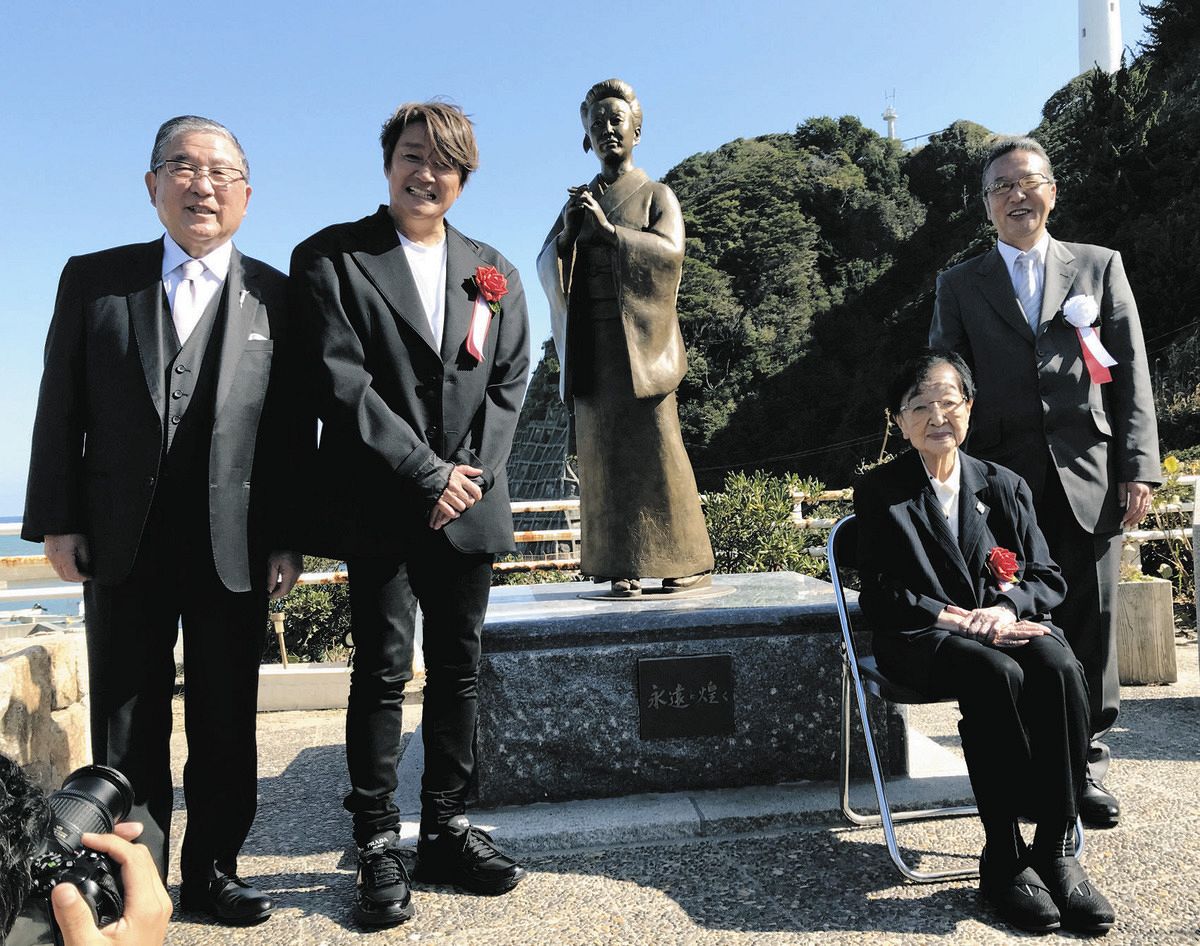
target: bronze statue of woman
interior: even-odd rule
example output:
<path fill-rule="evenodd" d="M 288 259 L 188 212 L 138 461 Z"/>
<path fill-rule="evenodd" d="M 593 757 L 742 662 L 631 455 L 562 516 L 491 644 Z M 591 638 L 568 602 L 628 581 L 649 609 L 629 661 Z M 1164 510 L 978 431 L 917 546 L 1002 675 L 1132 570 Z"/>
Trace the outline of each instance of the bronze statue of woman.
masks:
<path fill-rule="evenodd" d="M 640 595 L 642 577 L 662 578 L 662 592 L 683 592 L 711 584 L 713 555 L 690 462 L 682 441 L 675 392 L 686 371 L 686 355 L 675 309 L 684 253 L 684 226 L 677 199 L 671 190 L 633 166 L 633 149 L 640 139 L 643 113 L 632 87 L 617 78 L 594 84 L 579 108 L 586 134 L 582 147 L 597 154 L 601 171 L 589 184 L 568 188 L 569 198 L 537 258 L 539 275 L 550 302 L 554 339 L 561 366 L 560 395 L 574 407 L 581 493 L 582 572 L 600 581 L 611 580 L 613 594 L 624 597 Z"/>

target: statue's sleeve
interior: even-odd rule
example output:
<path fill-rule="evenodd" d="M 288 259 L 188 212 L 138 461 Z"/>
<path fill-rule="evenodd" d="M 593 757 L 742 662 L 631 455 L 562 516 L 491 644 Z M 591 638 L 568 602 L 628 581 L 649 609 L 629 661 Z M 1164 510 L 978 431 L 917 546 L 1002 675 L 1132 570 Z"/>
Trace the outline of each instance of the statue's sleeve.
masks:
<path fill-rule="evenodd" d="M 557 238 L 562 229 L 562 215 L 560 214 L 545 241 L 537 259 L 537 269 L 540 283 L 549 303 L 552 335 L 560 364 L 560 396 L 566 395 L 562 382 L 566 373 L 561 371 L 567 361 L 567 324 L 569 283 L 574 247 L 565 255 L 560 253 L 557 246 Z"/>
<path fill-rule="evenodd" d="M 646 224 L 640 229 L 618 225 L 617 232 L 619 258 L 623 269 L 629 267 L 628 276 L 638 278 L 642 269 L 649 267 L 659 276 L 673 276 L 674 280 L 667 279 L 672 293 L 677 290 L 684 252 L 684 227 L 682 213 L 677 199 L 669 187 L 660 183 L 651 183 L 652 194 L 649 204 Z"/>
<path fill-rule="evenodd" d="M 681 278 L 684 249 L 684 228 L 681 210 L 673 192 L 666 185 L 653 183 L 642 228 L 616 224 L 617 245 L 616 252 L 619 300 L 629 354 L 635 397 L 660 397 L 676 389 L 686 371 L 686 355 L 676 313 L 676 297 Z"/>

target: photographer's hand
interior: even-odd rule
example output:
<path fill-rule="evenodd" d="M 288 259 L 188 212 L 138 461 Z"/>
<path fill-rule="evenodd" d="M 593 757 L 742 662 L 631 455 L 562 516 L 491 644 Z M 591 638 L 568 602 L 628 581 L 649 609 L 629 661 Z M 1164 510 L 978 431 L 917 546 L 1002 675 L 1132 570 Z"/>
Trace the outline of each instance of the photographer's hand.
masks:
<path fill-rule="evenodd" d="M 125 911 L 119 920 L 101 929 L 97 929 L 90 910 L 77 889 L 69 883 L 58 884 L 51 893 L 51 900 L 56 920 L 62 933 L 64 946 L 162 946 L 173 903 L 163 886 L 148 848 L 129 843 L 141 833 L 142 826 L 135 822 L 125 822 L 116 826 L 114 834 L 83 834 L 83 843 L 88 847 L 106 854 L 120 865 L 125 898 Z"/>

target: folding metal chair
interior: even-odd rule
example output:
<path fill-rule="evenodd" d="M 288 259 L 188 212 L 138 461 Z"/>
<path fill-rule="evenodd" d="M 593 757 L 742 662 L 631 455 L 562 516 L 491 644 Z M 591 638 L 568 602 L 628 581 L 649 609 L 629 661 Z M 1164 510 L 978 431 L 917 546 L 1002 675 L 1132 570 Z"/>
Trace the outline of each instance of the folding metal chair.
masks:
<path fill-rule="evenodd" d="M 977 806 L 968 805 L 911 810 L 893 811 L 888 801 L 881 761 L 867 706 L 867 693 L 892 704 L 905 705 L 953 702 L 953 698 L 933 698 L 890 681 L 879 669 L 873 656 L 858 656 L 840 568 L 853 566 L 857 559 L 857 528 L 853 514 L 838 521 L 831 530 L 827 544 L 828 561 L 842 633 L 842 671 L 840 801 L 843 814 L 851 823 L 861 826 L 882 826 L 890 857 L 903 876 L 915 882 L 927 883 L 978 877 L 977 867 L 922 872 L 908 865 L 900 852 L 895 830 L 895 823 L 979 814 Z M 869 763 L 879 808 L 879 814 L 865 814 L 854 810 L 850 803 L 851 692 L 852 688 L 863 728 Z M 1077 856 L 1083 852 L 1082 823 L 1076 820 Z"/>

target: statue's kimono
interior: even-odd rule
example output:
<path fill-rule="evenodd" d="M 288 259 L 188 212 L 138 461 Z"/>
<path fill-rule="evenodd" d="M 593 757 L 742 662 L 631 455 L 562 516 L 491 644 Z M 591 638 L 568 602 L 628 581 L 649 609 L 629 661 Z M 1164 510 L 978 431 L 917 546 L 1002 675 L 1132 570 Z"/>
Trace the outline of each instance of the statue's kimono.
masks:
<path fill-rule="evenodd" d="M 684 229 L 679 204 L 668 186 L 650 180 L 642 170 L 631 169 L 609 186 L 599 175 L 589 186 L 616 232 L 617 246 L 576 243 L 560 253 L 555 242 L 562 227 L 561 214 L 538 257 L 539 277 L 550 301 L 553 335 L 561 366 L 560 393 L 566 403 L 574 402 L 581 496 L 582 573 L 600 578 L 683 577 L 713 569 L 713 557 L 692 469 L 682 442 L 675 391 L 686 370 L 686 356 L 675 308 L 684 252 Z"/>

